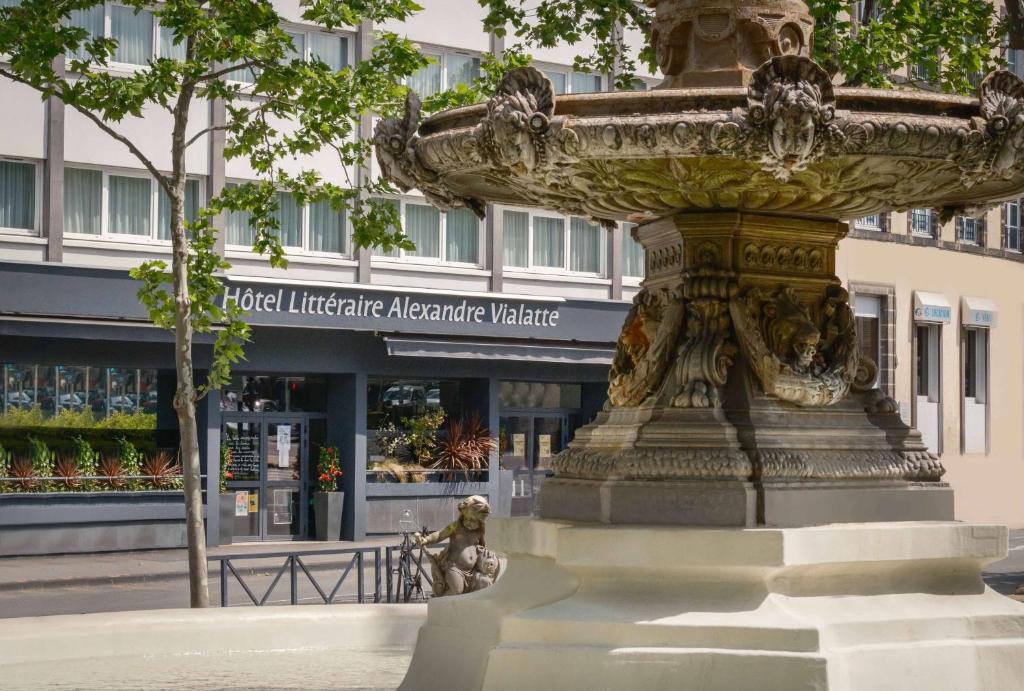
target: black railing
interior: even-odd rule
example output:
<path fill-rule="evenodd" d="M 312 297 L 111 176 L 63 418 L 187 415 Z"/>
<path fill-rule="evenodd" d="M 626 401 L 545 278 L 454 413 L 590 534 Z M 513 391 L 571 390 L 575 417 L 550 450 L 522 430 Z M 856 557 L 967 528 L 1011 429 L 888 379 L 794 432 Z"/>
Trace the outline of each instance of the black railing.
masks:
<path fill-rule="evenodd" d="M 429 558 L 425 553 L 425 549 L 413 543 L 410 535 L 406 534 L 401 545 L 385 547 L 387 603 L 407 603 L 415 601 L 426 601 L 432 594 L 432 579 L 429 566 Z"/>
<path fill-rule="evenodd" d="M 381 547 L 366 547 L 331 550 L 313 550 L 297 552 L 240 553 L 227 555 L 209 556 L 209 561 L 220 561 L 220 590 L 221 606 L 229 606 L 229 575 L 233 576 L 254 605 L 259 606 L 265 605 L 285 573 L 289 573 L 290 604 L 295 605 L 299 604 L 299 572 L 303 573 L 311 583 L 324 604 L 333 604 L 345 580 L 354 568 L 357 582 L 356 595 L 358 603 L 366 602 L 365 580 L 366 554 L 373 554 L 374 587 L 372 597 L 374 604 L 382 601 L 381 563 Z M 234 561 L 283 559 L 266 591 L 259 598 L 236 567 Z M 348 556 L 347 564 L 343 558 L 342 563 L 329 568 L 330 572 L 339 569 L 341 573 L 328 594 L 303 560 L 309 557 L 330 556 L 334 555 Z M 320 571 L 325 565 L 317 564 L 312 567 Z"/>

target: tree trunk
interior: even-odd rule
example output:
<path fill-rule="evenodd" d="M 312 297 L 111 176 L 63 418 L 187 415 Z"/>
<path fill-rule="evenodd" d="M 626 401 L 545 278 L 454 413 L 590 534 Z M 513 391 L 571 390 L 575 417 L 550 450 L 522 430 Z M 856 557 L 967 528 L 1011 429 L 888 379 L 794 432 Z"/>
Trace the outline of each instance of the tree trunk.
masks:
<path fill-rule="evenodd" d="M 202 497 L 198 431 L 196 419 L 196 390 L 193 357 L 193 333 L 188 275 L 189 242 L 184 225 L 184 205 L 186 181 L 185 166 L 185 135 L 193 86 L 187 83 L 183 87 L 174 110 L 174 127 L 172 133 L 172 172 L 169 189 L 172 245 L 172 264 L 175 325 L 174 331 L 177 387 L 173 401 L 179 424 L 180 446 L 183 468 L 189 572 L 190 607 L 209 607 L 208 569 Z M 208 492 L 218 486 L 212 479 L 208 479 Z M 191 37 L 186 48 L 188 52 L 192 51 Z"/>

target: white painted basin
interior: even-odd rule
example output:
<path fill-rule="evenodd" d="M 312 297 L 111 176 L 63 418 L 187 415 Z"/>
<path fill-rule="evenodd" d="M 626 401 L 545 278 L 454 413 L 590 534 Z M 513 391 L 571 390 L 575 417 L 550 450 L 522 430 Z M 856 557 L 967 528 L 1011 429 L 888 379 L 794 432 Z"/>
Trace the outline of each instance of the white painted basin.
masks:
<path fill-rule="evenodd" d="M 394 689 L 399 685 L 408 666 L 419 629 L 426 618 L 426 604 L 382 605 L 355 605 L 146 611 L 73 615 L 0 620 L 0 686 L 4 689 L 356 689 Z"/>

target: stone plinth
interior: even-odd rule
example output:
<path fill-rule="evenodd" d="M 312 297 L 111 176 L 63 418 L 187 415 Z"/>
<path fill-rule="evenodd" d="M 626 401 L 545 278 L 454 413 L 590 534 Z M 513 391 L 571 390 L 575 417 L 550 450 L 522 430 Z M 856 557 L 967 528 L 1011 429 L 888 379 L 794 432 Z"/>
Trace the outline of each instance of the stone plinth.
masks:
<path fill-rule="evenodd" d="M 494 518 L 488 524 L 488 544 L 510 556 L 506 573 L 493 588 L 469 596 L 432 601 L 403 689 L 490 689 L 691 689 L 709 691 L 928 689 L 932 691 L 1015 691 L 1024 677 L 1024 606 L 988 590 L 979 576 L 982 566 L 1007 554 L 1007 530 L 1001 527 L 938 522 L 854 524 L 791 529 L 718 529 L 589 525 L 540 520 Z"/>

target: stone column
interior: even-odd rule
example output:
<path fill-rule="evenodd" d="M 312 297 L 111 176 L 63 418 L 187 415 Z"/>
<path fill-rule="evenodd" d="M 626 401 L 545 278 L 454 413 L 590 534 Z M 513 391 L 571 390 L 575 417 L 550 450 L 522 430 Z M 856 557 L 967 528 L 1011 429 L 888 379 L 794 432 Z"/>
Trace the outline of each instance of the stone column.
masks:
<path fill-rule="evenodd" d="M 366 510 L 366 395 L 367 381 L 365 373 L 333 375 L 328 377 L 328 442 L 339 449 L 343 473 L 341 488 L 345 493 L 342 523 L 342 539 L 347 540 L 365 540 L 367 523 Z"/>
<path fill-rule="evenodd" d="M 44 168 L 42 234 L 47 239 L 46 260 L 50 262 L 62 262 L 64 242 L 64 178 L 65 104 L 58 97 L 51 97 L 46 100 L 45 113 L 46 122 L 45 133 L 45 146 L 46 158 Z M 65 59 L 61 56 L 54 59 L 53 68 L 58 76 L 63 77 L 65 72 Z"/>

